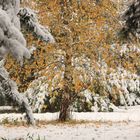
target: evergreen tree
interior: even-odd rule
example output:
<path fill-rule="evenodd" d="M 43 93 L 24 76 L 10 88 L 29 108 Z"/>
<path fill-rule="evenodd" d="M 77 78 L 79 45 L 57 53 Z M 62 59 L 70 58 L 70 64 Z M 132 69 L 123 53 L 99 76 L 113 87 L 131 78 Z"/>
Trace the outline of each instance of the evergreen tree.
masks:
<path fill-rule="evenodd" d="M 26 47 L 26 41 L 21 31 L 20 23 L 23 23 L 25 28 L 32 32 L 37 38 L 39 38 L 44 41 L 49 42 L 54 42 L 54 40 L 50 33 L 44 27 L 40 25 L 38 21 L 35 17 L 33 12 L 31 10 L 24 8 L 20 9 L 20 0 L 0 0 L 0 61 L 0 89 L 1 93 L 12 100 L 12 101 L 17 103 L 19 106 L 23 108 L 26 113 L 27 119 L 29 124 L 34 124 L 34 120 L 31 108 L 30 107 L 27 99 L 23 94 L 19 94 L 17 85 L 16 84 L 13 80 L 11 80 L 8 74 L 8 73 L 4 67 L 4 59 L 9 52 L 20 64 L 22 67 L 23 63 L 23 58 L 30 59 L 31 55 L 31 51 L 27 48 Z M 19 19 L 17 15 L 19 15 L 20 19 Z"/>

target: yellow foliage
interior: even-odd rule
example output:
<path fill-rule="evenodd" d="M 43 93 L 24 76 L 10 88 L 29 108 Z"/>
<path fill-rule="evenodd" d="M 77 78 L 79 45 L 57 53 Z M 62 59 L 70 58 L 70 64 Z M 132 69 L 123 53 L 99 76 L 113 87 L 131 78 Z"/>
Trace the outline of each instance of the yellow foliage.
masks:
<path fill-rule="evenodd" d="M 26 61 L 23 67 L 21 68 L 13 64 L 17 63 L 10 59 L 9 57 L 10 61 L 5 65 L 10 72 L 11 77 L 18 83 L 21 91 L 26 90 L 30 82 L 38 77 L 43 75 L 47 77 L 50 84 L 56 73 L 54 70 L 56 66 L 60 65 L 60 62 L 57 61 L 57 56 L 60 55 L 56 53 L 58 49 L 67 50 L 71 47 L 73 57 L 78 57 L 84 54 L 91 59 L 91 64 L 94 68 L 98 70 L 99 68 L 95 62 L 99 60 L 99 54 L 101 58 L 105 60 L 109 67 L 115 68 L 118 63 L 122 63 L 125 68 L 134 69 L 135 62 L 126 62 L 124 58 L 120 60 L 117 55 L 113 55 L 110 51 L 110 45 L 117 42 L 119 44 L 116 33 L 119 30 L 120 26 L 118 19 L 117 9 L 112 1 L 108 0 L 103 0 L 97 5 L 95 0 L 82 0 L 78 1 L 74 0 L 68 6 L 66 0 L 40 0 L 38 1 L 31 1 L 31 7 L 38 11 L 39 19 L 42 24 L 49 27 L 52 33 L 56 40 L 56 45 L 47 44 L 35 39 L 29 34 L 26 35 L 27 37 L 28 46 L 31 46 L 31 44 L 35 44 L 37 46 L 37 50 L 33 53 L 34 60 L 30 62 Z M 78 70 L 75 75 L 73 71 L 73 78 L 75 82 L 75 90 L 80 91 L 84 87 L 88 87 L 89 85 L 80 80 L 77 73 L 82 74 Z M 58 84 L 62 89 L 64 82 L 60 77 L 60 83 Z M 63 1 L 64 2 L 63 9 L 60 3 Z M 64 71 L 64 69 L 61 65 L 60 71 Z M 31 75 L 33 75 L 33 79 L 30 79 Z M 29 4 L 25 2 L 23 5 Z M 39 73 L 40 70 L 43 73 Z M 64 15 L 65 19 L 62 18 Z M 132 57 L 134 58 L 134 54 Z M 68 10 L 67 12 L 66 7 Z M 34 74 L 37 73 L 37 75 Z"/>

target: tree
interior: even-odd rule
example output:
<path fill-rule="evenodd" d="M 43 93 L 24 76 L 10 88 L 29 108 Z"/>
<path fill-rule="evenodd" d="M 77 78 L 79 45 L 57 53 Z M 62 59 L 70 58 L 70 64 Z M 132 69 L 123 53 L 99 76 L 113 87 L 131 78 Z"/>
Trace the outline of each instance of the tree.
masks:
<path fill-rule="evenodd" d="M 44 41 L 49 42 L 54 42 L 54 40 L 52 36 L 47 30 L 47 29 L 39 24 L 37 19 L 35 17 L 33 12 L 29 9 L 20 9 L 20 0 L 1 0 L 0 3 L 0 57 L 1 61 L 0 70 L 0 89 L 3 94 L 14 102 L 16 102 L 19 106 L 23 108 L 26 113 L 27 119 L 29 124 L 34 124 L 34 120 L 33 116 L 32 111 L 28 103 L 28 101 L 26 97 L 18 92 L 18 88 L 15 82 L 9 78 L 9 77 L 8 73 L 4 67 L 3 59 L 7 56 L 6 55 L 10 53 L 20 64 L 22 67 L 23 63 L 23 58 L 30 59 L 31 55 L 31 51 L 30 50 L 26 48 L 26 41 L 21 31 L 20 24 L 22 25 L 23 22 L 24 26 L 25 27 L 21 26 L 25 29 L 31 31 L 38 38 Z M 19 19 L 17 15 L 19 15 L 21 19 Z"/>
<path fill-rule="evenodd" d="M 112 14 L 116 15 L 115 14 L 115 10 L 110 6 L 111 7 L 106 7 L 108 2 L 108 4 L 112 5 L 113 4 L 109 1 L 96 1 L 96 3 L 89 1 L 83 2 L 85 1 L 77 1 L 77 2 L 70 0 L 66 1 L 62 0 L 60 1 L 61 13 L 60 11 L 61 22 L 62 26 L 64 43 L 65 59 L 64 83 L 63 92 L 62 102 L 60 110 L 60 114 L 59 118 L 61 121 L 65 121 L 69 116 L 70 107 L 77 97 L 80 92 L 85 90 L 86 89 L 90 86 L 92 82 L 90 80 L 86 82 L 85 83 L 78 78 L 78 80 L 74 79 L 75 71 L 72 60 L 76 57 L 82 56 L 84 54 L 86 59 L 87 57 L 90 61 L 94 60 L 99 61 L 100 58 L 102 54 L 101 53 L 102 47 L 105 49 L 107 46 L 107 39 L 105 33 L 105 29 L 108 33 L 108 35 L 112 35 L 111 34 L 107 28 L 107 30 L 101 25 L 106 22 L 106 18 L 108 17 L 108 13 L 105 18 L 103 13 L 101 12 L 107 8 L 109 10 L 112 8 Z M 91 76 L 88 72 L 87 76 L 91 77 Z M 108 20 L 108 22 L 111 22 L 109 19 Z M 113 22 L 112 21 L 112 25 L 115 23 Z M 94 32 L 98 32 L 97 34 Z M 94 14 L 97 13 L 99 14 Z"/>
<path fill-rule="evenodd" d="M 102 53 L 102 50 L 106 50 L 113 39 L 115 33 L 111 29 L 116 28 L 114 23 L 116 22 L 115 16 L 115 9 L 113 6 L 112 2 L 104 0 L 96 3 L 90 0 L 86 1 L 76 0 L 78 1 L 71 0 L 67 0 L 47 1 L 42 0 L 37 3 L 41 8 L 39 9 L 41 13 L 45 20 L 43 22 L 49 22 L 51 27 L 57 43 L 56 48 L 64 52 L 64 58 L 61 62 L 64 66 L 63 85 L 60 91 L 58 91 L 62 94 L 62 98 L 59 118 L 62 122 L 69 118 L 70 107 L 76 98 L 79 93 L 89 87 L 91 81 L 89 80 L 83 82 L 79 77 L 80 70 L 76 70 L 74 64 L 73 60 L 76 58 L 81 58 L 84 54 L 84 59 L 86 58 L 90 59 L 90 64 L 94 66 L 94 61 L 98 61 L 101 56 L 106 57 L 107 53 L 103 54 Z M 85 69 L 87 76 L 90 80 L 91 74 L 85 65 Z M 46 8 L 48 12 L 48 17 L 43 15 L 47 14 L 46 13 Z M 113 25 L 109 30 L 109 24 Z M 48 21 L 49 14 L 51 16 Z M 110 15 L 108 11 L 110 11 Z M 108 39 L 110 36 L 110 40 Z"/>
<path fill-rule="evenodd" d="M 120 35 L 121 38 L 122 36 L 123 42 L 125 42 L 129 44 L 135 45 L 135 48 L 136 46 L 138 50 L 140 46 L 139 44 L 140 42 L 140 23 L 139 25 L 140 21 L 140 1 L 138 0 L 132 0 L 134 1 L 130 1 L 129 5 L 128 5 L 126 10 L 125 11 L 124 13 L 123 11 L 122 18 L 123 24 L 123 28 L 121 28 Z M 140 67 L 139 58 L 140 60 L 139 55 L 134 54 L 132 55 L 131 53 L 131 60 L 133 57 L 133 61 L 135 61 L 135 63 L 132 63 L 136 66 L 133 66 L 133 68 L 136 67 L 136 70 L 138 74 L 139 72 Z"/>
<path fill-rule="evenodd" d="M 60 109 L 60 113 L 59 117 L 60 121 L 64 121 L 69 118 L 69 108 L 73 99 L 76 94 L 74 87 L 73 75 L 74 69 L 72 65 L 73 50 L 72 46 L 72 42 L 73 42 L 71 37 L 70 36 L 70 32 L 67 30 L 63 30 L 62 28 L 64 36 L 63 37 L 65 41 L 65 49 L 64 47 L 65 57 L 64 63 L 65 65 L 64 78 L 64 82 L 62 94 L 62 101 Z M 60 0 L 61 20 L 62 27 L 69 25 L 70 21 L 71 14 L 71 10 L 70 8 L 72 5 L 72 1 L 70 0 L 66 1 L 62 0 Z M 71 30 L 69 27 L 68 28 Z"/>
<path fill-rule="evenodd" d="M 110 101 L 116 105 L 120 105 L 121 96 L 125 95 L 125 99 L 129 105 L 135 104 L 135 101 L 131 102 L 129 96 L 131 96 L 132 90 L 128 90 L 131 83 L 129 79 L 129 75 L 134 78 L 133 74 L 130 74 L 129 70 L 134 73 L 135 68 L 135 64 L 132 60 L 132 56 L 136 63 L 137 59 L 134 58 L 134 53 L 130 55 L 130 57 L 128 60 L 128 55 L 122 55 L 121 51 L 124 49 L 121 42 L 118 40 L 117 31 L 122 27 L 119 23 L 118 16 L 118 12 L 115 3 L 109 0 L 103 0 L 98 3 L 94 1 L 88 0 L 86 1 L 82 0 L 78 1 L 70 0 L 67 1 L 63 0 L 51 1 L 42 0 L 37 3 L 42 17 L 43 17 L 43 24 L 49 24 L 56 39 L 57 44 L 56 50 L 59 49 L 64 52 L 63 56 L 65 57 L 58 62 L 62 64 L 66 67 L 62 70 L 64 74 L 63 77 L 63 83 L 60 92 L 62 96 L 61 106 L 60 111 L 60 120 L 63 121 L 69 118 L 70 107 L 78 96 L 80 92 L 86 90 L 84 89 L 89 89 L 93 92 L 94 96 L 99 95 L 99 100 L 106 96 Z M 82 67 L 80 64 L 79 57 L 86 61 L 85 62 Z M 84 72 L 76 68 L 76 64 L 84 70 Z M 83 78 L 85 73 L 86 77 L 84 82 Z M 46 9 L 49 14 L 46 16 Z M 77 63 L 74 63 L 75 59 L 77 59 Z M 79 79 L 81 75 L 83 79 Z M 89 64 L 91 66 L 86 66 Z M 121 95 L 118 93 L 121 92 Z M 101 106 L 100 102 L 98 103 Z M 132 80 L 134 83 L 136 82 Z"/>

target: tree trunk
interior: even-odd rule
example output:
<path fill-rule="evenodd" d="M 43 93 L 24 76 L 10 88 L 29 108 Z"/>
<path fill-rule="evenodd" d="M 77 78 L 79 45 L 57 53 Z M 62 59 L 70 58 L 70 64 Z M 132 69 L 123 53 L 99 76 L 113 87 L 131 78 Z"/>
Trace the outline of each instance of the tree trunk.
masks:
<path fill-rule="evenodd" d="M 73 81 L 73 71 L 72 60 L 73 54 L 72 43 L 72 39 L 69 31 L 68 30 L 64 30 L 64 27 L 62 30 L 65 35 L 62 37 L 65 39 L 65 43 L 64 50 L 66 55 L 65 56 L 65 63 L 64 80 L 64 84 L 62 96 L 62 100 L 60 108 L 59 120 L 61 121 L 65 121 L 70 118 L 70 105 L 72 104 L 75 93 Z M 71 14 L 70 7 L 72 4 L 72 0 L 66 0 L 68 1 L 62 0 L 60 0 L 61 13 L 61 17 L 62 27 L 66 26 L 70 29 L 69 23 L 70 21 Z"/>
<path fill-rule="evenodd" d="M 72 75 L 73 77 L 73 70 L 71 62 L 72 58 L 72 52 L 69 48 L 66 52 L 65 65 L 64 80 L 64 87 L 63 92 L 61 105 L 60 110 L 59 120 L 61 121 L 65 121 L 69 119 L 70 117 L 70 106 L 73 100 L 74 93 L 75 93 L 74 89 L 73 80 Z"/>

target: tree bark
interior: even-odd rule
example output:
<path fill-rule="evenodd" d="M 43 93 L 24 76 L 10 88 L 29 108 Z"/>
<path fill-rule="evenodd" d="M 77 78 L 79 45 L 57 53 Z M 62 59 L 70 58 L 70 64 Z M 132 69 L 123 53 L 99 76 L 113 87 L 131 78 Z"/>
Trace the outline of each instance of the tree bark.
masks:
<path fill-rule="evenodd" d="M 61 121 L 65 121 L 69 119 L 70 119 L 70 106 L 73 100 L 74 93 L 75 93 L 74 89 L 73 78 L 72 79 L 73 73 L 72 75 L 73 71 L 72 64 L 71 62 L 72 58 L 72 51 L 73 50 L 70 49 L 66 50 L 65 66 L 64 79 L 64 87 L 63 92 L 61 105 L 60 110 L 59 120 Z"/>

